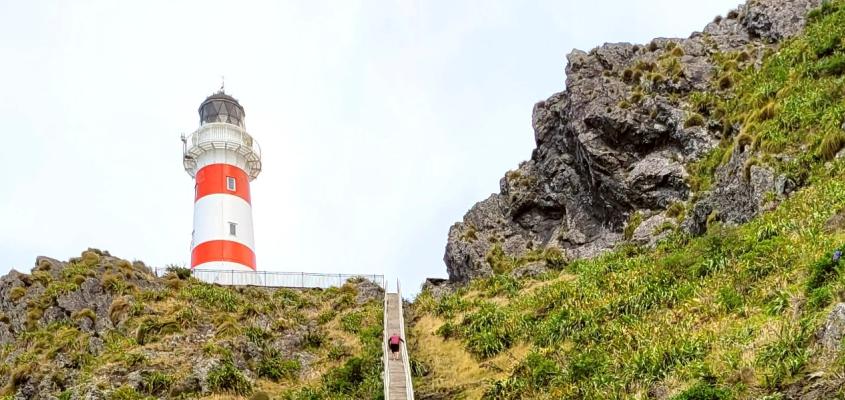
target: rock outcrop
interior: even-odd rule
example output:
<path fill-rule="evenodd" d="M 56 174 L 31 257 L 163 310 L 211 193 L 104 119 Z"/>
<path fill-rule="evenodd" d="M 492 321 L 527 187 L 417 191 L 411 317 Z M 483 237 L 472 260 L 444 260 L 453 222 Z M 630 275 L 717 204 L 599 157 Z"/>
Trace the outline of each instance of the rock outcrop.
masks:
<path fill-rule="evenodd" d="M 225 392 L 247 395 L 270 384 L 276 391 L 289 390 L 320 380 L 326 362 L 342 368 L 344 360 L 376 370 L 381 365 L 379 341 L 362 344 L 361 339 L 381 333 L 383 288 L 366 279 L 352 279 L 339 288 L 294 290 L 258 287 L 230 287 L 212 285 L 190 278 L 190 271 L 178 268 L 159 278 L 142 263 L 123 260 L 91 248 L 80 257 L 64 262 L 39 256 L 30 275 L 13 271 L 0 278 L 0 396 L 10 395 L 17 399 L 53 399 L 63 393 L 73 399 L 138 398 L 183 398 Z M 320 345 L 333 350 L 331 361 Z M 329 387 L 326 398 L 334 397 Z"/>
<path fill-rule="evenodd" d="M 740 127 L 690 113 L 690 94 L 701 91 L 717 92 L 725 87 L 714 81 L 717 53 L 744 52 L 743 61 L 753 66 L 761 61 L 763 54 L 802 30 L 807 12 L 819 5 L 820 0 L 762 0 L 749 2 L 685 39 L 656 39 L 647 45 L 607 44 L 587 52 L 576 50 L 568 55 L 566 89 L 535 105 L 532 118 L 536 147 L 530 158 L 500 180 L 500 192 L 474 205 L 463 219 L 450 228 L 444 259 L 451 282 L 460 283 L 494 273 L 487 257 L 495 245 L 514 258 L 536 249 L 559 248 L 569 259 L 596 256 L 626 238 L 623 232 L 632 215 L 639 213 L 661 218 L 651 220 L 649 226 L 665 222 L 664 211 L 674 203 L 696 199 L 682 227 L 692 233 L 702 232 L 709 217 L 730 223 L 746 222 L 765 206 L 765 194 L 771 191 L 786 194 L 795 185 L 765 168 L 752 165 L 746 173 L 746 150 L 737 148 L 730 161 L 720 168 L 711 191 L 692 194 L 687 167 L 715 147 L 722 137 L 735 134 Z M 658 232 L 640 230 L 635 237 L 639 243 L 653 243 Z"/>

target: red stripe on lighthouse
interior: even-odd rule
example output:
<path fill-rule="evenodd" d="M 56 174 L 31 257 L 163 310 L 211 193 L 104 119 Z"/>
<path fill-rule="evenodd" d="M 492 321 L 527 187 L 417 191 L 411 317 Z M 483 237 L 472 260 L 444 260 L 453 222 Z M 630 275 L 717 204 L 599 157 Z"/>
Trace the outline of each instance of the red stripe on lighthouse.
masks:
<path fill-rule="evenodd" d="M 246 202 L 251 204 L 251 200 L 248 175 L 241 169 L 233 165 L 220 163 L 208 165 L 196 172 L 196 192 L 195 201 L 205 196 L 212 194 L 229 194 L 243 198 Z M 229 177 L 235 178 L 235 190 L 229 190 L 227 179 Z"/>
<path fill-rule="evenodd" d="M 226 240 L 212 240 L 197 245 L 192 251 L 191 269 L 206 262 L 221 261 L 225 261 L 237 263 L 247 266 L 255 271 L 256 267 L 256 261 L 254 252 L 244 244 Z"/>

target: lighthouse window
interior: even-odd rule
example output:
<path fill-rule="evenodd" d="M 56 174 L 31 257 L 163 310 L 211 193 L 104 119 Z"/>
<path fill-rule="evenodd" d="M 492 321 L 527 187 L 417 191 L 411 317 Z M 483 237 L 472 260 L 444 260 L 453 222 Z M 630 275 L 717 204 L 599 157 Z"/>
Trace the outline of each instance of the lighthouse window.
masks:
<path fill-rule="evenodd" d="M 237 224 L 232 222 L 229 222 L 229 232 L 231 236 L 236 236 L 236 228 Z"/>
<path fill-rule="evenodd" d="M 227 183 L 227 189 L 230 191 L 235 191 L 236 189 L 236 181 L 234 177 L 227 177 L 229 176 L 226 177 Z"/>

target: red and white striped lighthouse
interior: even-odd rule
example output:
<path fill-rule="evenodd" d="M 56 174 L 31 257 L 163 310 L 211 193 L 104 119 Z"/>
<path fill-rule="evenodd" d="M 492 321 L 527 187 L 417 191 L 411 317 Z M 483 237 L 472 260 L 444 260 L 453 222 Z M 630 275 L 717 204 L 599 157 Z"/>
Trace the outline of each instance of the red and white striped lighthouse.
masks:
<path fill-rule="evenodd" d="M 222 90 L 206 98 L 199 107 L 200 127 L 189 136 L 183 136 L 183 167 L 195 181 L 195 197 L 192 240 L 191 245 L 191 269 L 215 270 L 256 271 L 256 263 L 250 190 L 250 182 L 261 173 L 261 158 L 259 144 L 246 132 L 244 123 L 245 111 L 238 101 Z"/>

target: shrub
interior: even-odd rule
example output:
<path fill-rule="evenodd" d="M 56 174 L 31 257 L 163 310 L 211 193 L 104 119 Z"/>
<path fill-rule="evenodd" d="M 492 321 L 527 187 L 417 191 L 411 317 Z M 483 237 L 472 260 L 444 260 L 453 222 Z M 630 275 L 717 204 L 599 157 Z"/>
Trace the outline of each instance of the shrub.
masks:
<path fill-rule="evenodd" d="M 71 314 L 71 320 L 78 321 L 83 318 L 87 318 L 92 321 L 96 321 L 96 313 L 89 308 L 85 308 L 75 312 Z"/>
<path fill-rule="evenodd" d="M 153 395 L 165 394 L 170 388 L 174 381 L 174 377 L 158 371 L 142 372 L 142 387 L 144 392 Z"/>
<path fill-rule="evenodd" d="M 817 310 L 822 308 L 828 305 L 831 301 L 833 297 L 830 287 L 820 287 L 813 290 L 809 292 L 807 301 L 807 305 L 808 309 L 813 310 Z"/>
<path fill-rule="evenodd" d="M 318 324 L 323 325 L 331 321 L 336 317 L 337 313 L 336 309 L 331 308 L 322 312 L 317 316 L 317 320 Z"/>
<path fill-rule="evenodd" d="M 508 275 L 495 275 L 483 281 L 479 281 L 481 286 L 483 286 L 486 290 L 485 292 L 488 297 L 493 297 L 503 295 L 507 295 L 508 297 L 512 297 L 516 295 L 522 286 L 518 280 Z"/>
<path fill-rule="evenodd" d="M 726 389 L 715 387 L 707 383 L 700 382 L 681 393 L 671 398 L 671 400 L 731 400 L 733 397 L 730 391 Z"/>
<path fill-rule="evenodd" d="M 334 360 L 339 360 L 349 356 L 351 353 L 350 349 L 346 346 L 342 344 L 335 344 L 330 347 L 327 355 L 329 359 Z"/>
<path fill-rule="evenodd" d="M 687 128 L 698 126 L 703 126 L 705 122 L 704 118 L 700 114 L 696 113 L 689 113 L 684 123 L 684 127 Z"/>
<path fill-rule="evenodd" d="M 358 311 L 354 311 L 344 315 L 340 319 L 340 323 L 341 329 L 347 332 L 354 333 L 358 333 L 362 326 L 363 316 L 362 312 Z"/>
<path fill-rule="evenodd" d="M 110 293 L 118 295 L 122 295 L 127 293 L 134 287 L 129 283 L 125 281 L 125 279 L 121 275 L 109 272 L 102 275 L 102 284 Z"/>
<path fill-rule="evenodd" d="M 231 312 L 236 311 L 241 302 L 240 296 L 231 289 L 215 285 L 208 284 L 203 282 L 194 282 L 182 289 L 181 296 L 186 299 L 191 301 L 195 301 L 206 307 Z"/>
<path fill-rule="evenodd" d="M 272 296 L 283 308 L 290 309 L 299 309 L 305 307 L 308 303 L 301 294 L 291 289 L 283 288 L 275 291 Z"/>
<path fill-rule="evenodd" d="M 510 347 L 514 340 L 515 327 L 507 314 L 491 303 L 484 303 L 476 312 L 466 315 L 461 324 L 467 350 L 474 355 L 483 358 L 489 358 Z"/>
<path fill-rule="evenodd" d="M 238 323 L 234 320 L 230 318 L 226 318 L 218 324 L 215 333 L 215 337 L 230 337 L 239 335 L 241 333 L 241 329 Z"/>
<path fill-rule="evenodd" d="M 113 324 L 116 324 L 126 316 L 130 308 L 130 303 L 126 297 L 116 297 L 112 302 L 109 309 L 109 317 Z"/>
<path fill-rule="evenodd" d="M 98 264 L 100 260 L 100 256 L 94 251 L 89 250 L 82 253 L 82 262 L 87 266 L 94 266 Z"/>
<path fill-rule="evenodd" d="M 640 211 L 636 211 L 630 215 L 628 220 L 623 231 L 623 237 L 627 240 L 632 239 L 634 233 L 637 228 L 643 221 L 643 215 Z"/>
<path fill-rule="evenodd" d="M 452 321 L 447 321 L 436 330 L 436 334 L 440 336 L 445 340 L 458 337 L 461 334 L 458 328 Z"/>
<path fill-rule="evenodd" d="M 638 104 L 643 100 L 644 96 L 643 92 L 639 91 L 634 91 L 631 95 L 629 102 L 633 104 Z M 641 73 L 636 71 L 635 75 L 635 79 L 639 81 Z"/>
<path fill-rule="evenodd" d="M 455 293 L 452 293 L 441 298 L 434 308 L 434 313 L 439 316 L 447 318 L 453 317 L 456 312 L 462 311 L 466 308 L 466 304 L 459 294 Z"/>
<path fill-rule="evenodd" d="M 277 352 L 273 351 L 263 355 L 259 361 L 256 371 L 259 377 L 265 377 L 274 381 L 278 381 L 283 378 L 292 379 L 298 375 L 301 369 L 300 361 L 295 359 L 285 359 Z"/>
<path fill-rule="evenodd" d="M 309 348 L 317 348 L 321 346 L 324 342 L 325 334 L 322 330 L 316 329 L 314 330 L 308 329 L 303 336 L 301 342 L 304 347 Z"/>
<path fill-rule="evenodd" d="M 39 283 L 46 288 L 50 283 L 53 279 L 49 272 L 45 271 L 36 271 L 32 273 L 32 280 Z"/>
<path fill-rule="evenodd" d="M 156 340 L 158 336 L 175 333 L 180 331 L 180 327 L 178 323 L 170 320 L 162 321 L 158 321 L 150 317 L 143 320 L 136 331 L 136 341 L 140 346 Z"/>
<path fill-rule="evenodd" d="M 25 288 L 20 286 L 17 286 L 12 288 L 9 292 L 9 297 L 11 301 L 15 302 L 21 298 L 26 294 L 26 290 Z"/>
<path fill-rule="evenodd" d="M 666 210 L 666 215 L 671 218 L 679 218 L 685 215 L 686 209 L 685 204 L 679 201 L 671 204 Z"/>
<path fill-rule="evenodd" d="M 352 394 L 366 388 L 365 382 L 369 379 L 375 379 L 377 383 L 380 379 L 381 367 L 381 361 L 377 358 L 372 358 L 352 357 L 344 363 L 344 365 L 333 370 L 323 377 L 323 383 L 329 391 L 340 394 Z"/>
<path fill-rule="evenodd" d="M 526 382 L 529 387 L 539 389 L 547 387 L 550 383 L 559 378 L 562 374 L 562 370 L 555 361 L 535 351 L 528 354 L 525 358 L 516 368 L 513 375 L 520 378 Z"/>
<path fill-rule="evenodd" d="M 57 281 L 49 284 L 43 295 L 52 300 L 57 298 L 62 295 L 78 290 L 78 285 L 73 282 L 65 282 Z"/>
<path fill-rule="evenodd" d="M 168 265 L 166 268 L 167 274 L 171 274 L 181 280 L 186 280 L 191 277 L 192 273 L 191 269 L 175 265 Z"/>
<path fill-rule="evenodd" d="M 179 310 L 175 315 L 175 319 L 183 328 L 187 328 L 194 325 L 198 322 L 199 318 L 197 314 L 196 309 L 192 306 L 188 306 Z"/>
<path fill-rule="evenodd" d="M 823 139 L 819 147 L 818 153 L 824 160 L 832 160 L 836 155 L 845 145 L 845 133 L 839 131 L 835 131 L 827 134 Z"/>
<path fill-rule="evenodd" d="M 270 396 L 267 392 L 259 391 L 253 394 L 250 398 L 250 400 L 270 400 Z"/>
<path fill-rule="evenodd" d="M 743 297 L 732 287 L 725 287 L 720 289 L 718 295 L 718 302 L 725 311 L 730 312 L 734 311 L 742 307 L 744 303 Z"/>
<path fill-rule="evenodd" d="M 586 350 L 575 355 L 570 362 L 568 369 L 569 378 L 575 381 L 584 380 L 601 373 L 606 369 L 608 361 L 606 355 L 596 350 Z"/>
<path fill-rule="evenodd" d="M 731 74 L 727 74 L 723 76 L 718 80 L 718 87 L 723 90 L 725 90 L 729 89 L 733 86 L 734 82 L 733 77 Z"/>
<path fill-rule="evenodd" d="M 268 339 L 272 338 L 272 335 L 268 332 L 261 328 L 256 326 L 252 326 L 246 328 L 244 332 L 248 340 L 253 343 L 259 346 L 263 346 Z"/>
<path fill-rule="evenodd" d="M 826 254 L 820 259 L 809 266 L 808 277 L 806 287 L 807 293 L 824 285 L 836 275 L 838 274 L 837 267 L 837 263 L 834 262 L 830 256 Z"/>
<path fill-rule="evenodd" d="M 28 310 L 26 316 L 27 316 L 26 320 L 26 324 L 28 328 L 34 327 L 39 321 L 43 315 L 43 309 L 39 308 L 33 308 Z"/>
<path fill-rule="evenodd" d="M 757 364 L 766 369 L 764 376 L 766 386 L 770 388 L 779 387 L 784 380 L 797 374 L 807 361 L 810 355 L 809 350 L 805 347 L 809 334 L 806 326 L 783 325 L 780 330 L 775 340 L 764 345 L 757 355 Z"/>
<path fill-rule="evenodd" d="M 133 388 L 129 386 L 124 385 L 114 390 L 109 394 L 108 399 L 111 400 L 144 400 L 146 397 L 139 393 Z"/>
<path fill-rule="evenodd" d="M 563 251 L 556 247 L 548 247 L 544 252 L 544 257 L 546 261 L 546 267 L 554 269 L 562 269 L 566 264 L 566 257 Z"/>
<path fill-rule="evenodd" d="M 494 273 L 499 274 L 503 274 L 512 270 L 516 264 L 516 259 L 506 254 L 499 243 L 495 243 L 486 254 L 485 259 L 491 267 Z"/>
<path fill-rule="evenodd" d="M 210 370 L 206 378 L 206 382 L 213 391 L 233 393 L 240 395 L 246 395 L 252 393 L 252 384 L 233 364 L 231 360 L 226 360 Z"/>

